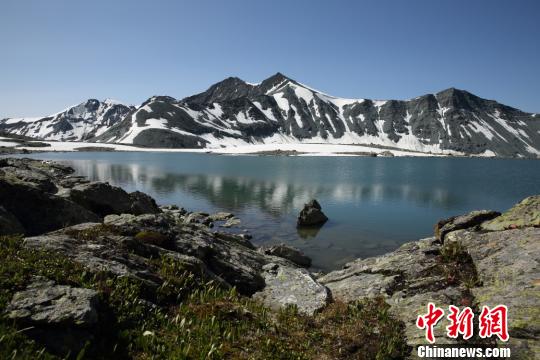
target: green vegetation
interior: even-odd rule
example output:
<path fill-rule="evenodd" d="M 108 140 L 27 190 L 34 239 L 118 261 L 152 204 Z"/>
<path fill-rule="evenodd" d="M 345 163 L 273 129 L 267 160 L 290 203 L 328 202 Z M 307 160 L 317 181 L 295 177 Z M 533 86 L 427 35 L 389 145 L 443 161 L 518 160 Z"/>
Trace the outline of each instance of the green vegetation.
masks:
<path fill-rule="evenodd" d="M 387 304 L 381 299 L 367 300 L 351 304 L 333 303 L 320 313 L 312 317 L 301 315 L 293 307 L 277 312 L 271 312 L 255 301 L 238 294 L 235 289 L 226 289 L 186 271 L 181 264 L 169 258 L 156 259 L 155 265 L 164 282 L 156 289 L 149 288 L 139 281 L 125 277 L 121 278 L 104 273 L 89 273 L 80 265 L 55 253 L 24 248 L 20 237 L 0 237 L 0 256 L 3 260 L 0 269 L 0 359 L 57 359 L 41 345 L 31 340 L 20 326 L 4 316 L 4 309 L 15 292 L 23 289 L 30 283 L 32 276 L 40 275 L 62 284 L 95 289 L 100 293 L 100 315 L 105 319 L 94 332 L 95 336 L 79 354 L 71 354 L 72 358 L 111 359 L 133 358 L 138 359 L 378 359 L 402 358 L 408 350 L 403 337 L 403 326 L 389 314 Z M 92 237 L 95 233 L 80 233 L 81 238 Z"/>
<path fill-rule="evenodd" d="M 468 289 L 469 289 L 478 285 L 478 275 L 472 259 L 470 255 L 459 241 L 445 241 L 440 251 L 440 260 L 443 272 L 446 274 L 447 280 L 449 285 L 462 284 Z"/>

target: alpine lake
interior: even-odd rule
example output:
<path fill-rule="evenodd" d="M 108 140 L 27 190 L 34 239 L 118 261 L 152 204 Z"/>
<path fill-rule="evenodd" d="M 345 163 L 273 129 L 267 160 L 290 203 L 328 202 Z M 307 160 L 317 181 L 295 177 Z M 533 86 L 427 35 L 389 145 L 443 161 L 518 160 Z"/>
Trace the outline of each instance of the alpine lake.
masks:
<path fill-rule="evenodd" d="M 467 158 L 402 157 L 389 158 L 371 157 L 251 156 L 230 156 L 194 153 L 133 152 L 58 152 L 54 153 L 34 153 L 25 157 L 57 161 L 73 167 L 78 175 L 86 176 L 91 180 L 107 181 L 128 191 L 138 190 L 153 196 L 159 204 L 175 204 L 189 211 L 202 211 L 210 213 L 221 211 L 231 212 L 241 219 L 241 224 L 231 231 L 247 231 L 253 235 L 253 243 L 257 245 L 284 243 L 298 248 L 313 259 L 313 268 L 324 270 L 335 269 L 356 258 L 380 255 L 398 248 L 402 243 L 432 236 L 434 224 L 440 219 L 481 209 L 504 211 L 527 196 L 540 193 L 540 161 L 534 160 Z M 320 228 L 296 229 L 296 218 L 303 205 L 311 199 L 317 199 L 330 220 Z"/>

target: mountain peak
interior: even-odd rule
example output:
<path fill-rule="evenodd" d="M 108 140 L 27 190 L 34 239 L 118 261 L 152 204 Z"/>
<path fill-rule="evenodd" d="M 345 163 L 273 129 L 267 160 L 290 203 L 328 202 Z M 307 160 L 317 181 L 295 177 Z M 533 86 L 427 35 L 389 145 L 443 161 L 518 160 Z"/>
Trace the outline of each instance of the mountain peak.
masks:
<path fill-rule="evenodd" d="M 266 83 L 271 84 L 269 83 L 276 84 L 286 81 L 295 81 L 280 72 L 277 72 L 277 73 L 273 75 L 262 81 L 261 85 Z"/>

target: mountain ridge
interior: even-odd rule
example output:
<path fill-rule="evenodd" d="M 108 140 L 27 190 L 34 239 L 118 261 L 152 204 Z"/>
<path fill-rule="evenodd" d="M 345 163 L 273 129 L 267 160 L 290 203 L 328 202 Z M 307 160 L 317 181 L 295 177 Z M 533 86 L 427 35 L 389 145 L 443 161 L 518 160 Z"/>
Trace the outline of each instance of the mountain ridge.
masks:
<path fill-rule="evenodd" d="M 43 140 L 77 140 L 129 144 L 150 147 L 181 148 L 215 148 L 250 144 L 302 142 L 340 144 L 372 144 L 425 152 L 499 156 L 504 157 L 540 157 L 540 122 L 538 116 L 491 100 L 484 99 L 467 91 L 451 87 L 432 94 L 427 94 L 408 100 L 347 99 L 332 96 L 311 88 L 278 72 L 257 84 L 251 84 L 237 77 L 229 77 L 212 85 L 203 92 L 179 99 L 168 96 L 153 96 L 137 107 L 129 107 L 121 104 L 109 105 L 91 103 L 89 111 L 85 103 L 85 111 L 81 111 L 81 103 L 77 111 L 60 113 L 51 119 L 44 118 L 34 121 L 8 119 L 0 120 L 0 131 L 39 138 Z M 66 122 L 79 131 L 71 131 Z M 81 123 L 86 125 L 85 131 L 80 130 Z M 43 131 L 42 126 L 55 131 Z M 42 124 L 36 133 L 37 124 Z"/>

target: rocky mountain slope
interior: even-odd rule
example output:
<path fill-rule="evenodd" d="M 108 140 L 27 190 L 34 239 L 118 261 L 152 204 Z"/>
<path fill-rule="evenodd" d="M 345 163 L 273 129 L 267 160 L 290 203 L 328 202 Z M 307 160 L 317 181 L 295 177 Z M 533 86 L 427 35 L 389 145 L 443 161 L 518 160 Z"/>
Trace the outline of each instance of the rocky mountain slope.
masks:
<path fill-rule="evenodd" d="M 84 141 L 101 134 L 120 121 L 134 108 L 109 99 L 102 101 L 94 99 L 90 99 L 85 102 L 66 109 L 58 113 L 48 116 L 40 118 L 13 118 L 0 120 L 0 130 L 10 134 L 21 135 L 46 140 L 79 141 Z"/>
<path fill-rule="evenodd" d="M 409 100 L 393 100 L 347 99 L 334 97 L 315 90 L 278 73 L 257 84 L 251 84 L 232 76 L 212 86 L 205 92 L 179 100 L 166 96 L 153 96 L 137 108 L 117 108 L 114 119 L 105 124 L 102 119 L 87 117 L 89 123 L 97 122 L 94 131 L 71 130 L 66 124 L 65 129 L 58 124 L 66 115 L 58 115 L 52 119 L 35 121 L 10 119 L 0 120 L 0 130 L 45 139 L 90 140 L 100 142 L 122 143 L 150 147 L 177 148 L 216 148 L 229 146 L 268 143 L 295 143 L 370 144 L 424 152 L 452 152 L 466 154 L 512 157 L 540 157 L 540 116 L 524 112 L 497 102 L 480 98 L 466 91 L 451 88 L 435 94 L 428 94 Z"/>

